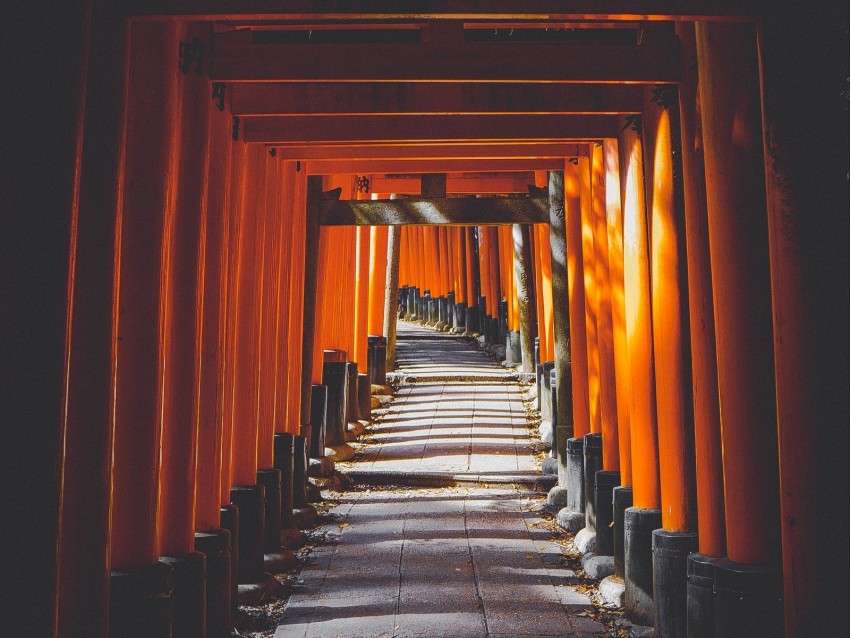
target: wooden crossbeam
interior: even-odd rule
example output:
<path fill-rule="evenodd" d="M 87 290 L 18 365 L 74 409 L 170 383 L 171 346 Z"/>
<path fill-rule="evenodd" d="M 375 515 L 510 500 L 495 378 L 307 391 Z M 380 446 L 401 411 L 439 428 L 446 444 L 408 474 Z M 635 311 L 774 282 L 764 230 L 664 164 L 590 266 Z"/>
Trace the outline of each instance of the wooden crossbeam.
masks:
<path fill-rule="evenodd" d="M 226 82 L 254 81 L 273 82 L 314 81 L 330 82 L 349 81 L 372 82 L 467 82 L 650 83 L 677 83 L 680 74 L 679 47 L 676 38 L 656 38 L 639 45 L 574 42 L 509 42 L 463 41 L 461 27 L 459 37 L 435 37 L 424 43 L 312 44 L 253 44 L 249 28 L 216 34 L 215 53 L 211 74 L 214 80 Z"/>
<path fill-rule="evenodd" d="M 201 20 L 344 20 L 444 19 L 451 18 L 501 21 L 508 20 L 627 20 L 749 20 L 771 4 L 755 0 L 604 0 L 490 0 L 485 3 L 475 0 L 375 0 L 366 3 L 361 0 L 286 0 L 242 0 L 238 3 L 231 0 L 126 0 L 123 4 L 128 15 L 150 19 L 178 18 Z"/>
<path fill-rule="evenodd" d="M 233 83 L 231 90 L 231 111 L 238 116 L 262 115 L 456 114 L 602 114 L 639 113 L 642 108 L 642 91 L 639 85 L 588 84 L 402 83 L 298 82 L 288 83 Z"/>
<path fill-rule="evenodd" d="M 400 173 L 430 173 L 480 171 L 492 172 L 509 171 L 537 171 L 562 170 L 564 162 L 564 156 L 551 158 L 535 159 L 411 159 L 314 160 L 306 163 L 306 169 L 309 175 L 346 174 Z"/>
<path fill-rule="evenodd" d="M 474 142 L 483 140 L 540 139 L 598 140 L 616 136 L 618 129 L 617 116 L 599 115 L 499 115 L 401 116 L 353 116 L 325 117 L 293 116 L 289 117 L 267 116 L 243 118 L 245 141 L 272 144 L 286 142 L 329 142 L 342 141 L 353 142 L 376 141 L 396 142 L 415 141 L 441 141 Z"/>
<path fill-rule="evenodd" d="M 437 224 L 466 225 L 529 223 L 549 223 L 548 198 L 520 196 L 496 197 L 474 197 L 421 198 L 409 198 L 390 200 L 346 200 L 340 201 L 324 200 L 321 205 L 320 224 L 328 226 L 361 225 L 433 225 Z"/>
<path fill-rule="evenodd" d="M 280 158 L 292 160 L 339 160 L 352 161 L 375 160 L 460 160 L 532 160 L 587 156 L 587 144 L 558 141 L 506 141 L 494 143 L 415 143 L 397 144 L 375 143 L 368 144 L 346 143 L 280 143 L 272 145 Z"/>

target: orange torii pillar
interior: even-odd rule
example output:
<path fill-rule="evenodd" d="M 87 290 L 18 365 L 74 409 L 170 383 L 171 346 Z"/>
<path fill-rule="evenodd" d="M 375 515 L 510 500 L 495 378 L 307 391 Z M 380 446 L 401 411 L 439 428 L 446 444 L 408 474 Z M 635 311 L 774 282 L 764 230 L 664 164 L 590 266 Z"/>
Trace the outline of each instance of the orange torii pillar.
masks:
<path fill-rule="evenodd" d="M 611 313 L 617 410 L 617 430 L 620 486 L 613 488 L 612 500 L 614 573 L 606 582 L 606 586 L 601 590 L 609 603 L 622 606 L 624 567 L 624 512 L 632 503 L 631 447 L 630 430 L 631 399 L 630 374 L 626 331 L 623 247 L 623 212 L 621 201 L 620 161 L 618 139 L 610 138 L 603 141 L 608 259 L 611 295 Z M 603 462 L 611 461 L 603 454 Z"/>
<path fill-rule="evenodd" d="M 580 157 L 578 161 L 580 193 L 581 228 L 580 235 L 583 270 L 585 312 L 583 320 L 587 351 L 587 395 L 590 432 L 583 436 L 583 502 L 585 514 L 585 526 L 576 537 L 575 546 L 583 553 L 587 553 L 595 546 L 596 524 L 595 490 L 596 472 L 603 469 L 603 458 L 601 419 L 600 361 L 597 325 L 599 314 L 599 283 L 597 277 L 597 259 L 595 241 L 596 212 L 601 206 L 599 187 L 592 188 L 592 165 L 591 158 Z M 597 561 L 593 560 L 587 567 L 595 574 Z M 581 331 L 581 323 L 576 330 Z"/>
<path fill-rule="evenodd" d="M 172 635 L 173 568 L 159 560 L 158 531 L 162 395 L 162 285 L 164 261 L 166 216 L 173 203 L 177 132 L 179 119 L 177 55 L 179 39 L 177 23 L 135 23 L 130 30 L 130 66 L 136 70 L 129 86 L 124 173 L 134 178 L 125 181 L 121 211 L 121 236 L 119 246 L 120 277 L 116 333 L 114 437 L 111 528 L 108 549 L 111 572 L 109 626 L 110 636 L 167 637 Z"/>
<path fill-rule="evenodd" d="M 266 235 L 272 232 L 272 221 L 266 205 L 265 188 L 267 152 L 260 144 L 247 148 L 244 186 L 241 196 L 241 216 L 238 243 L 238 290 L 236 294 L 236 329 L 233 423 L 231 445 L 231 501 L 239 510 L 238 550 L 239 554 L 238 575 L 240 594 L 270 586 L 274 577 L 267 573 L 264 566 L 265 517 L 265 488 L 258 481 L 259 422 L 261 418 L 261 400 L 264 346 L 263 339 L 264 287 L 267 277 Z"/>
<path fill-rule="evenodd" d="M 204 283 L 198 272 L 203 269 L 203 252 L 207 207 L 206 196 L 210 82 L 184 67 L 180 75 L 179 98 L 180 128 L 174 206 L 166 212 L 164 275 L 162 294 L 164 304 L 162 340 L 164 384 L 163 389 L 160 500 L 157 526 L 159 551 L 163 561 L 173 566 L 175 579 L 173 625 L 175 636 L 202 636 L 206 634 L 206 572 L 205 555 L 194 550 L 196 465 L 200 401 L 198 386 L 201 330 L 198 321 L 204 296 Z M 178 30 L 181 42 L 208 41 L 212 33 L 202 24 Z"/>
<path fill-rule="evenodd" d="M 519 349 L 516 294 L 514 276 L 514 251 L 512 245 L 512 231 L 510 226 L 502 225 L 497 227 L 499 235 L 500 268 L 500 278 L 502 285 L 503 312 L 502 323 L 505 350 L 509 347 L 508 338 L 509 334 L 513 334 L 514 358 L 517 363 L 521 357 Z"/>
<path fill-rule="evenodd" d="M 110 533 L 110 507 L 112 482 L 114 357 L 117 340 L 113 322 L 117 298 L 118 265 L 115 258 L 120 246 L 122 175 L 125 138 L 124 116 L 127 100 L 128 76 L 124 73 L 128 56 L 128 22 L 121 16 L 109 18 L 96 11 L 91 21 L 91 45 L 109 54 L 90 57 L 87 69 L 87 98 L 83 115 L 83 135 L 78 153 L 81 161 L 77 200 L 71 225 L 75 230 L 70 252 L 74 264 L 70 285 L 64 425 L 64 461 L 62 469 L 56 592 L 55 636 L 65 638 L 108 635 L 110 570 L 107 550 Z M 33 607 L 24 605 L 28 630 L 40 636 L 42 622 L 53 626 L 53 619 L 33 618 Z M 50 587 L 34 578 L 34 586 L 47 592 Z M 33 291 L 43 304 L 45 290 Z M 4 614 L 4 624 L 8 630 L 9 614 Z M 17 627 L 13 610 L 10 626 Z M 31 561 L 30 555 L 24 552 L 24 560 Z"/>
<path fill-rule="evenodd" d="M 474 334 L 481 333 L 481 319 L 483 312 L 479 302 L 481 291 L 480 264 L 478 257 L 478 228 L 473 226 L 466 226 L 465 231 L 465 256 L 466 262 L 465 271 L 467 279 L 466 286 L 468 298 L 466 312 L 466 332 Z"/>
<path fill-rule="evenodd" d="M 293 506 L 300 514 L 310 510 L 306 501 L 306 475 L 309 453 L 312 447 L 312 429 L 320 429 L 325 425 L 321 421 L 317 423 L 312 408 L 313 387 L 322 385 L 322 352 L 317 334 L 321 324 L 320 308 L 318 297 L 320 234 L 319 218 L 322 198 L 322 178 L 318 176 L 307 177 L 305 197 L 303 280 L 303 313 L 300 318 L 302 329 L 301 351 L 300 410 L 301 433 L 293 440 Z M 303 525 L 306 517 L 301 516 L 299 522 Z"/>
<path fill-rule="evenodd" d="M 850 195 L 847 187 L 848 157 L 847 76 L 848 4 L 836 2 L 829 11 L 813 12 L 803 4 L 790 4 L 780 12 L 767 12 L 759 24 L 758 39 L 763 111 L 768 233 L 770 249 L 777 406 L 785 632 L 786 636 L 850 635 L 846 603 L 850 586 L 848 486 L 848 423 L 850 419 L 848 328 L 848 214 Z M 832 486 L 843 486 L 843 495 L 837 498 Z"/>
<path fill-rule="evenodd" d="M 558 455 L 559 475 L 559 487 L 567 492 L 558 502 L 555 490 L 550 492 L 549 499 L 552 504 L 563 506 L 558 515 L 559 525 L 575 533 L 585 526 L 584 446 L 585 438 L 590 432 L 590 419 L 588 407 L 587 356 L 585 321 L 585 284 L 582 238 L 581 170 L 590 170 L 586 161 L 567 159 L 565 165 L 563 189 L 566 239 L 566 284 L 568 300 L 570 376 L 563 379 L 564 389 L 556 368 L 554 380 L 557 397 L 553 403 L 553 418 Z M 570 431 L 564 429 L 560 404 L 562 393 L 570 397 Z M 558 305 L 554 292 L 555 278 L 555 254 L 553 249 L 553 302 Z"/>
<path fill-rule="evenodd" d="M 449 308 L 451 291 L 451 278 L 450 269 L 451 259 L 449 253 L 447 230 L 446 226 L 442 225 L 437 227 L 439 254 L 438 262 L 440 281 L 440 292 L 438 310 L 438 320 L 437 329 L 444 330 L 449 327 Z"/>
<path fill-rule="evenodd" d="M 643 150 L 640 134 L 640 117 L 621 132 L 619 141 L 624 158 L 621 164 L 621 178 L 623 182 L 624 232 L 623 236 L 625 308 L 626 330 L 631 382 L 631 408 L 630 431 L 631 436 L 633 505 L 624 511 L 624 543 L 625 609 L 631 619 L 646 625 L 653 623 L 652 531 L 661 527 L 660 498 L 652 330 L 650 294 L 648 233 L 646 213 Z"/>
<path fill-rule="evenodd" d="M 700 115 L 696 105 L 697 73 L 689 61 L 695 59 L 696 47 L 693 23 L 677 23 L 677 34 L 683 46 L 682 79 L 679 86 L 680 120 L 688 279 L 688 290 L 695 457 L 698 549 L 687 557 L 688 583 L 688 629 L 697 637 L 713 636 L 713 560 L 726 554 L 721 438 L 718 399 L 714 319 L 705 192 L 705 177 L 701 133 L 697 126 Z"/>
<path fill-rule="evenodd" d="M 457 332 L 462 333 L 466 331 L 466 310 L 469 304 L 467 265 L 467 242 L 466 235 L 468 231 L 468 227 L 453 227 L 449 229 L 453 236 L 455 251 L 455 310 L 453 320 L 453 325 Z"/>
<path fill-rule="evenodd" d="M 388 239 L 389 229 L 385 226 L 371 226 L 369 276 L 368 353 L 369 359 L 364 365 L 364 370 L 369 375 L 371 396 L 371 383 L 382 385 L 386 384 L 387 358 L 386 349 L 387 343 L 384 328 L 386 300 L 387 292 L 385 288 L 386 279 Z M 395 199 L 395 195 L 391 194 L 389 199 Z"/>
<path fill-rule="evenodd" d="M 281 502 L 281 544 L 292 548 L 300 543 L 302 536 L 295 518 L 296 475 L 295 470 L 295 439 L 310 425 L 301 421 L 301 389 L 304 298 L 304 283 L 306 232 L 306 171 L 302 170 L 300 161 L 284 161 L 282 166 L 283 178 L 282 186 L 283 208 L 282 217 L 288 221 L 289 260 L 285 271 L 289 281 L 289 294 L 287 299 L 281 299 L 281 312 L 285 312 L 285 334 L 281 336 L 286 355 L 284 362 L 285 372 L 285 407 L 281 406 L 284 416 L 276 421 L 274 445 L 274 466 L 281 471 L 282 479 Z M 314 400 L 310 408 L 320 410 L 320 419 L 324 419 L 327 398 L 322 394 Z"/>
<path fill-rule="evenodd" d="M 609 575 L 613 570 L 614 541 L 613 526 L 613 489 L 620 485 L 619 460 L 619 443 L 611 287 L 608 244 L 607 211 L 607 182 L 603 142 L 591 145 L 591 186 L 593 221 L 593 239 L 597 308 L 597 337 L 599 364 L 599 410 L 602 444 L 597 469 L 593 476 L 593 493 L 591 497 L 594 505 L 597 555 L 610 557 L 600 561 L 598 576 Z M 614 187 L 619 195 L 619 184 Z"/>
<path fill-rule="evenodd" d="M 364 398 L 368 406 L 371 395 L 371 376 L 369 372 L 369 342 L 368 319 L 370 300 L 370 289 L 369 274 L 371 261 L 370 256 L 370 226 L 358 226 L 356 230 L 355 296 L 354 340 L 355 342 L 354 359 L 358 364 L 358 419 L 368 421 L 371 416 L 371 408 L 364 409 Z"/>
<path fill-rule="evenodd" d="M 445 236 L 447 281 L 446 286 L 447 291 L 446 298 L 446 311 L 444 319 L 445 329 L 449 330 L 455 327 L 454 323 L 456 292 L 457 291 L 455 270 L 456 268 L 456 260 L 454 236 L 452 231 L 452 227 L 442 226 Z"/>
<path fill-rule="evenodd" d="M 504 287 L 501 280 L 500 255 L 500 247 L 498 237 L 498 228 L 494 226 L 484 227 L 488 235 L 489 255 L 487 264 L 489 271 L 489 299 L 488 306 L 491 312 L 490 333 L 492 343 L 504 343 L 502 338 L 502 291 Z"/>
<path fill-rule="evenodd" d="M 484 226 L 478 226 L 476 230 L 477 236 L 477 253 L 480 281 L 480 294 L 479 298 L 480 328 L 487 341 L 491 341 L 492 306 L 493 302 L 490 287 L 490 268 L 489 264 L 491 247 L 488 228 Z"/>
<path fill-rule="evenodd" d="M 260 371 L 258 399 L 260 404 L 258 423 L 258 483 L 265 488 L 264 527 L 264 562 L 267 573 L 278 573 L 294 565 L 294 554 L 281 546 L 281 513 L 283 472 L 275 463 L 275 435 L 283 427 L 277 422 L 285 420 L 285 356 L 284 341 L 286 333 L 286 306 L 289 296 L 290 223 L 283 215 L 282 194 L 283 179 L 281 162 L 271 150 L 265 154 L 265 174 L 264 191 L 266 207 L 267 230 L 265 234 L 264 248 L 266 255 L 263 280 L 263 302 L 261 322 Z"/>
<path fill-rule="evenodd" d="M 699 68 L 699 88 L 705 156 L 706 190 L 714 301 L 726 514 L 727 559 L 715 560 L 715 625 L 719 636 L 776 636 L 782 634 L 781 565 L 775 383 L 770 278 L 757 49 L 754 24 L 696 23 L 696 34 Z"/>
<path fill-rule="evenodd" d="M 226 636 L 232 629 L 233 588 L 231 542 L 231 531 L 222 528 L 221 480 L 223 468 L 222 457 L 226 399 L 227 394 L 224 379 L 229 279 L 228 274 L 228 257 L 231 229 L 231 177 L 233 152 L 231 139 L 232 129 L 230 115 L 211 104 L 206 205 L 207 215 L 204 239 L 201 246 L 203 250 L 203 301 L 199 318 L 200 326 L 198 434 L 195 491 L 195 549 L 206 556 L 207 575 L 206 592 L 206 623 L 208 636 Z"/>
<path fill-rule="evenodd" d="M 647 185 L 651 215 L 651 279 L 654 357 L 655 365 L 662 528 L 652 532 L 655 615 L 655 627 L 659 635 L 687 635 L 687 556 L 698 549 L 696 527 L 695 471 L 690 373 L 688 358 L 689 350 L 684 204 L 681 177 L 680 133 L 675 89 L 654 90 L 647 88 L 645 92 L 643 126 L 647 150 L 653 161 L 646 161 Z"/>

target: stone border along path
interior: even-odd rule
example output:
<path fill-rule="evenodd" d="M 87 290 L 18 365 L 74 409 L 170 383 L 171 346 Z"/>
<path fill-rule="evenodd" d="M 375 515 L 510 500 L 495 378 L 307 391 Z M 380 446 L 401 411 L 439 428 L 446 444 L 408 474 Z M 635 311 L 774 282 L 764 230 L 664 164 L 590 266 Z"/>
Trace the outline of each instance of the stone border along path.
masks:
<path fill-rule="evenodd" d="M 577 638 L 621 635 L 616 628 L 607 629 L 591 600 L 593 581 L 587 581 L 579 570 L 580 558 L 566 550 L 573 540 L 542 511 L 548 486 L 541 476 L 521 390 L 514 372 L 496 364 L 466 339 L 452 337 L 400 321 L 396 360 L 405 379 L 383 415 L 379 416 L 357 448 L 355 459 L 335 466 L 354 485 L 341 491 L 326 491 L 332 506 L 312 536 L 324 539 L 311 549 L 273 638 L 400 638 L 426 636 L 445 638 L 491 638 L 573 636 Z"/>

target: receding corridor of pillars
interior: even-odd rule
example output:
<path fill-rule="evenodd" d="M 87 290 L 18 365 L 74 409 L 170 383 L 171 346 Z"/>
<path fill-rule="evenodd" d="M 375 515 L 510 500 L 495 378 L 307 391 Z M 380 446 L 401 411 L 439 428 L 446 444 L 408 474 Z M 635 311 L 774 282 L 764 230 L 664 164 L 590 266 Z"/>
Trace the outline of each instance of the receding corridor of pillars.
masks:
<path fill-rule="evenodd" d="M 846 3 L 743 2 L 602 0 L 497 2 L 423 0 L 401 8 L 382 2 L 267 2 L 82 0 L 36 11 L 23 3 L 2 9 L 10 54 L 4 56 L 3 212 L 0 218 L 0 420 L 3 426 L 4 573 L 13 595 L 4 598 L 4 630 L 36 636 L 226 636 L 238 593 L 290 558 L 310 460 L 345 444 L 340 429 L 358 413 L 338 395 L 368 395 L 373 381 L 392 366 L 398 312 L 483 335 L 551 390 L 547 399 L 559 497 L 574 514 L 584 505 L 568 460 L 601 446 L 600 467 L 624 513 L 624 604 L 629 615 L 667 635 L 680 635 L 683 604 L 701 636 L 845 636 L 848 583 L 848 163 Z"/>

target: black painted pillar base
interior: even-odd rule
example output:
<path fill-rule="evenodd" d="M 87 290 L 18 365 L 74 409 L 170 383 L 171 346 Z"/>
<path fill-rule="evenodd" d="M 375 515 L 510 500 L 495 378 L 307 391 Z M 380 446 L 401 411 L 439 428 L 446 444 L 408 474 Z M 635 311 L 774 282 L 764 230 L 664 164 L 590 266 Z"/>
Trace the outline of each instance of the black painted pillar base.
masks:
<path fill-rule="evenodd" d="M 359 420 L 367 422 L 371 422 L 371 380 L 368 373 L 358 373 L 358 380 L 357 391 L 359 414 Z"/>
<path fill-rule="evenodd" d="M 657 509 L 646 509 L 631 507 L 625 510 L 624 523 L 624 549 L 625 593 L 624 599 L 626 615 L 631 621 L 641 625 L 651 626 L 654 620 L 652 532 L 661 527 L 661 511 Z"/>
<path fill-rule="evenodd" d="M 653 577 L 654 585 L 653 596 L 655 607 L 654 624 L 657 636 L 676 638 L 687 636 L 687 556 L 698 549 L 698 534 L 686 532 L 673 532 L 663 529 L 657 529 L 652 532 L 653 560 Z"/>
<path fill-rule="evenodd" d="M 303 436 L 295 436 L 293 443 L 293 503 L 294 509 L 300 509 L 306 506 L 307 502 L 306 491 L 307 475 L 308 461 L 307 463 L 306 442 Z"/>
<path fill-rule="evenodd" d="M 625 525 L 624 521 L 625 515 L 625 510 L 632 507 L 633 499 L 633 491 L 631 487 L 620 486 L 613 489 L 613 501 L 614 561 L 615 577 L 624 578 L 625 574 L 625 558 L 624 537 Z"/>
<path fill-rule="evenodd" d="M 714 613 L 716 636 L 724 638 L 767 638 L 784 635 L 784 613 L 782 599 L 783 583 L 781 574 L 775 569 L 761 565 L 751 565 L 736 563 L 721 557 L 714 562 Z"/>
<path fill-rule="evenodd" d="M 288 433 L 274 434 L 274 467 L 281 472 L 280 524 L 281 530 L 288 530 L 294 527 L 293 520 L 293 470 L 294 436 Z"/>
<path fill-rule="evenodd" d="M 265 488 L 264 528 L 264 552 L 277 551 L 280 545 L 281 513 L 281 499 L 282 479 L 281 472 L 276 469 L 259 469 L 257 476 L 257 482 Z"/>
<path fill-rule="evenodd" d="M 386 385 L 386 352 L 387 344 L 386 337 L 382 335 L 367 335 L 368 347 L 373 350 L 373 357 L 370 361 L 368 368 L 371 383 L 378 385 Z"/>
<path fill-rule="evenodd" d="M 597 529 L 596 520 L 595 491 L 596 473 L 603 469 L 602 446 L 602 435 L 598 433 L 589 433 L 584 436 L 584 447 L 583 462 L 584 498 L 586 518 L 586 529 L 595 534 Z"/>
<path fill-rule="evenodd" d="M 324 455 L 326 426 L 327 421 L 328 401 L 328 390 L 327 386 L 319 384 L 315 384 L 311 386 L 311 400 L 310 423 L 311 436 L 310 439 L 310 456 L 313 458 L 318 458 Z"/>
<path fill-rule="evenodd" d="M 190 553 L 174 556 L 161 556 L 159 560 L 172 566 L 174 586 L 172 621 L 172 638 L 205 638 L 206 634 L 206 558 L 203 553 L 195 551 Z"/>
<path fill-rule="evenodd" d="M 614 519 L 613 496 L 614 489 L 620 485 L 620 471 L 603 471 L 596 472 L 595 479 L 595 485 L 594 500 L 596 512 L 596 554 L 602 556 L 614 556 L 614 532 L 613 523 Z"/>
<path fill-rule="evenodd" d="M 229 504 L 221 508 L 221 512 L 220 521 L 222 529 L 227 530 L 230 535 L 230 555 L 231 559 L 230 568 L 231 612 L 231 618 L 235 618 L 235 616 L 238 611 L 238 577 L 239 555 L 239 510 L 235 505 Z"/>
<path fill-rule="evenodd" d="M 567 480 L 568 500 L 567 507 L 576 512 L 585 512 L 584 471 L 584 440 L 580 438 L 571 438 L 567 440 L 567 458 L 566 462 L 567 470 Z"/>
<path fill-rule="evenodd" d="M 151 566 L 112 570 L 110 576 L 109 634 L 111 638 L 172 638 L 172 612 L 174 583 L 172 566 L 161 561 Z"/>
<path fill-rule="evenodd" d="M 347 362 L 331 361 L 324 361 L 323 365 L 322 382 L 327 388 L 327 409 L 325 439 L 325 446 L 331 447 L 344 445 L 346 442 L 345 437 L 347 418 L 348 366 Z"/>
<path fill-rule="evenodd" d="M 231 558 L 230 549 L 230 534 L 228 530 L 220 529 L 211 531 L 195 533 L 195 550 L 205 555 L 207 574 L 206 589 L 206 638 L 230 638 L 233 625 L 232 608 Z"/>
<path fill-rule="evenodd" d="M 717 558 L 703 555 L 695 552 L 687 556 L 687 638 L 716 638 L 714 623 L 714 562 Z"/>
<path fill-rule="evenodd" d="M 238 546 L 239 552 L 238 583 L 256 583 L 263 579 L 264 570 L 265 506 L 265 488 L 261 485 L 237 486 L 231 488 L 231 501 L 239 510 L 239 531 Z"/>
<path fill-rule="evenodd" d="M 480 327 L 479 308 L 476 306 L 468 306 L 465 311 L 465 327 L 467 332 L 481 333 Z"/>
<path fill-rule="evenodd" d="M 359 420 L 358 378 L 359 371 L 357 362 L 347 362 L 347 390 L 346 413 L 346 423 L 353 423 Z"/>
<path fill-rule="evenodd" d="M 467 306 L 465 302 L 461 302 L 454 305 L 454 327 L 461 330 L 466 330 L 467 326 L 466 314 Z"/>

